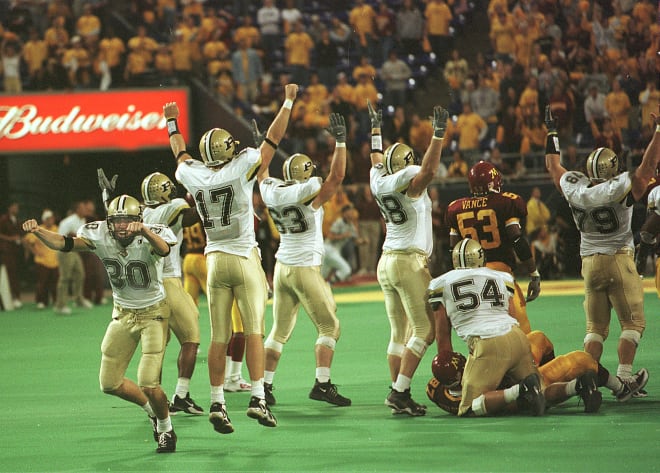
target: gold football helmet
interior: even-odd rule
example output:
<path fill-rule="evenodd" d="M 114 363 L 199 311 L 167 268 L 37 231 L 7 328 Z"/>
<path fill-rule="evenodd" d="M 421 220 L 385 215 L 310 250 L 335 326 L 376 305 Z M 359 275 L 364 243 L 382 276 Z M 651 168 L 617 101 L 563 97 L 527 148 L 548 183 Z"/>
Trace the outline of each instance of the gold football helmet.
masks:
<path fill-rule="evenodd" d="M 452 252 L 452 261 L 454 268 L 459 269 L 474 268 L 483 267 L 485 264 L 485 258 L 484 251 L 480 244 L 475 240 L 467 238 L 458 242 L 455 246 Z"/>
<path fill-rule="evenodd" d="M 285 180 L 288 181 L 305 182 L 312 176 L 316 168 L 309 156 L 300 153 L 296 153 L 289 157 L 283 164 L 283 175 Z"/>
<path fill-rule="evenodd" d="M 239 144 L 228 131 L 220 128 L 213 128 L 204 133 L 201 138 L 199 144 L 199 148 L 202 159 L 204 163 L 207 167 L 212 167 L 221 165 L 230 161 L 238 154 L 237 145 Z"/>
<path fill-rule="evenodd" d="M 600 147 L 590 153 L 586 162 L 587 173 L 590 179 L 597 181 L 605 181 L 619 174 L 619 158 L 612 149 Z"/>
<path fill-rule="evenodd" d="M 166 175 L 159 172 L 155 172 L 144 178 L 141 185 L 141 191 L 143 200 L 146 205 L 157 205 L 169 202 L 176 196 L 176 188 L 172 181 Z"/>
<path fill-rule="evenodd" d="M 130 243 L 131 239 L 125 229 L 115 229 L 116 224 L 123 223 L 137 222 L 142 221 L 142 210 L 139 201 L 133 197 L 124 194 L 113 199 L 108 206 L 106 219 L 109 231 L 112 237 L 124 244 Z"/>
<path fill-rule="evenodd" d="M 414 164 L 414 154 L 412 148 L 405 144 L 401 143 L 394 143 L 387 148 L 384 153 L 385 161 L 385 167 L 388 174 L 393 174 L 410 165 Z"/>

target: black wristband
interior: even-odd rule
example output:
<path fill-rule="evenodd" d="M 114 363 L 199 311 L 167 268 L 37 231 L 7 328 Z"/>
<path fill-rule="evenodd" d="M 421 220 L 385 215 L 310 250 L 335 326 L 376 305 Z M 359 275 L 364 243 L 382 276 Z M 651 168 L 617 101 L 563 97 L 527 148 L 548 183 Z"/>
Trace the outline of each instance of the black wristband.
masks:
<path fill-rule="evenodd" d="M 277 150 L 278 146 L 278 144 L 277 144 L 267 137 L 264 137 L 264 142 L 265 142 L 269 145 L 275 150 Z"/>
<path fill-rule="evenodd" d="M 371 153 L 381 153 L 381 154 L 383 153 L 382 149 L 376 149 L 372 148 L 371 151 Z"/>
<path fill-rule="evenodd" d="M 547 134 L 546 145 L 546 154 L 560 154 L 559 143 L 558 136 L 556 132 L 552 132 Z"/>
<path fill-rule="evenodd" d="M 168 136 L 172 136 L 176 134 L 180 134 L 180 132 L 178 128 L 178 124 L 176 118 L 172 118 L 167 120 L 167 124 Z"/>
<path fill-rule="evenodd" d="M 65 252 L 69 252 L 73 249 L 74 245 L 74 241 L 72 237 L 68 236 L 64 236 L 64 247 L 59 251 Z"/>
<path fill-rule="evenodd" d="M 177 154 L 176 159 L 178 161 L 182 155 L 187 154 L 187 150 L 183 150 L 181 151 Z"/>

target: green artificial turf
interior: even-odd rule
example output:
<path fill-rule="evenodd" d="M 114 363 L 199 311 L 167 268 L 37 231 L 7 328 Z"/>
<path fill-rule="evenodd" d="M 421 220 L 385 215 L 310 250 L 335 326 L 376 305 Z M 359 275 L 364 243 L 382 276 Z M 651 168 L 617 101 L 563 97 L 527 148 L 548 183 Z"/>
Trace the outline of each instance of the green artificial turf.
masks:
<path fill-rule="evenodd" d="M 431 405 L 424 392 L 435 347 L 430 347 L 412 383 L 413 398 L 430 406 L 426 417 L 393 416 L 382 403 L 388 392 L 389 374 L 385 356 L 390 331 L 382 302 L 338 303 L 338 315 L 342 324 L 342 335 L 337 347 L 331 376 L 342 394 L 353 399 L 352 407 L 340 408 L 307 399 L 314 380 L 313 346 L 317 336 L 308 318 L 302 312 L 290 342 L 286 346 L 274 381 L 277 404 L 273 410 L 280 424 L 275 429 L 264 428 L 245 415 L 250 393 L 226 393 L 228 411 L 236 431 L 230 435 L 217 435 L 205 416 L 174 415 L 173 424 L 179 439 L 176 453 L 157 456 L 149 422 L 141 409 L 117 398 L 102 394 L 98 387 L 99 345 L 111 313 L 109 304 L 89 310 L 75 309 L 71 316 L 55 315 L 51 310 L 37 311 L 32 303 L 14 312 L 0 312 L 0 331 L 3 342 L 0 352 L 0 471 L 196 472 L 201 471 L 444 471 L 562 472 L 659 471 L 656 449 L 660 438 L 660 360 L 657 352 L 659 303 L 655 293 L 646 293 L 647 326 L 634 367 L 647 367 L 651 375 L 647 388 L 650 397 L 619 405 L 605 388 L 600 413 L 585 415 L 576 397 L 539 418 L 517 416 L 457 419 Z M 585 331 L 581 296 L 542 296 L 528 306 L 532 327 L 544 330 L 553 341 L 557 354 L 580 348 Z M 201 314 L 202 345 L 190 394 L 206 411 L 210 402 L 206 358 L 209 328 L 206 304 L 202 299 Z M 167 350 L 163 373 L 163 386 L 170 397 L 175 386 L 178 345 L 174 339 Z M 616 340 L 620 331 L 615 321 L 602 361 L 611 371 L 616 371 Z M 126 374 L 135 380 L 137 356 Z M 355 294 L 353 290 L 336 289 L 336 294 Z M 454 346 L 465 353 L 464 343 L 455 340 Z M 267 326 L 272 321 L 268 307 Z"/>

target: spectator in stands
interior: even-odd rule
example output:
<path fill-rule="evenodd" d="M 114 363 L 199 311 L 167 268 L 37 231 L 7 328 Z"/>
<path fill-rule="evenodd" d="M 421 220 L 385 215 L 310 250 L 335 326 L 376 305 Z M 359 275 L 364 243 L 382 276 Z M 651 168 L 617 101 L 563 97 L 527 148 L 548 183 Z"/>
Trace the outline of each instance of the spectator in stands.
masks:
<path fill-rule="evenodd" d="M 612 91 L 606 95 L 605 102 L 605 107 L 609 116 L 612 121 L 612 127 L 620 133 L 623 141 L 627 141 L 629 125 L 629 114 L 632 107 L 627 94 L 622 90 L 620 82 L 616 79 L 611 81 Z"/>
<path fill-rule="evenodd" d="M 427 3 L 424 15 L 426 19 L 425 24 L 425 35 L 427 36 L 431 49 L 436 56 L 436 62 L 439 67 L 443 67 L 448 58 L 448 54 L 451 48 L 452 39 L 450 33 L 450 26 L 453 16 L 451 11 L 445 0 L 431 0 Z"/>
<path fill-rule="evenodd" d="M 174 45 L 171 46 L 165 43 L 161 43 L 154 57 L 154 68 L 158 74 L 159 82 L 165 86 L 173 86 L 178 84 L 178 80 L 175 74 L 174 62 L 170 48 L 174 47 Z"/>
<path fill-rule="evenodd" d="M 448 168 L 447 177 L 454 178 L 466 178 L 468 174 L 469 167 L 467 162 L 464 159 L 462 154 L 460 150 L 455 150 L 452 154 L 452 161 Z"/>
<path fill-rule="evenodd" d="M 470 97 L 470 103 L 474 112 L 478 115 L 487 123 L 488 129 L 488 138 L 494 139 L 496 137 L 497 125 L 497 115 L 499 104 L 499 96 L 496 90 L 491 87 L 486 83 L 488 79 L 485 74 L 481 74 L 478 79 L 478 86 L 472 93 Z"/>
<path fill-rule="evenodd" d="M 110 26 L 104 27 L 105 32 L 99 44 L 98 59 L 101 61 L 105 61 L 110 71 L 111 79 L 111 83 L 116 87 L 120 86 L 122 79 L 122 70 L 123 56 L 126 52 L 126 48 L 122 39 L 115 34 L 115 30 Z"/>
<path fill-rule="evenodd" d="M 71 86 L 67 72 L 61 62 L 61 55 L 57 55 L 55 56 L 50 56 L 44 61 L 44 65 L 37 79 L 36 90 L 63 90 L 70 89 Z"/>
<path fill-rule="evenodd" d="M 547 131 L 538 115 L 532 115 L 531 117 L 525 118 L 522 122 L 521 133 L 522 137 L 520 151 L 521 156 L 527 158 L 526 163 L 528 167 L 534 167 L 534 163 L 539 161 L 529 155 L 542 152 L 545 148 L 545 136 L 547 135 Z"/>
<path fill-rule="evenodd" d="M 549 225 L 542 225 L 530 239 L 532 253 L 542 280 L 546 280 L 557 279 L 560 272 L 558 264 L 558 234 L 553 228 L 551 231 Z"/>
<path fill-rule="evenodd" d="M 399 106 L 395 108 L 393 116 L 389 119 L 385 121 L 383 128 L 383 136 L 388 138 L 392 143 L 396 142 L 409 143 L 410 139 L 410 123 L 406 114 L 404 106 Z"/>
<path fill-rule="evenodd" d="M 321 33 L 321 39 L 315 44 L 314 51 L 316 58 L 316 62 L 319 79 L 328 89 L 332 89 L 336 81 L 336 72 L 339 61 L 339 53 L 337 44 L 332 41 L 330 37 L 330 32 L 328 28 L 324 28 Z"/>
<path fill-rule="evenodd" d="M 97 44 L 101 30 L 101 21 L 93 12 L 91 3 L 84 3 L 82 15 L 77 19 L 76 26 L 76 34 L 81 37 L 82 40 L 87 47 L 92 47 Z"/>
<path fill-rule="evenodd" d="M 243 16 L 241 25 L 234 30 L 233 40 L 235 44 L 240 44 L 244 37 L 247 41 L 247 47 L 255 49 L 260 49 L 261 43 L 260 31 L 253 23 L 252 16 L 250 15 Z"/>
<path fill-rule="evenodd" d="M 263 77 L 260 80 L 259 92 L 250 108 L 256 116 L 260 125 L 264 125 L 266 126 L 272 122 L 279 108 L 279 104 L 280 102 L 273 92 L 270 81 Z"/>
<path fill-rule="evenodd" d="M 329 95 L 327 87 L 322 83 L 320 81 L 318 73 L 312 72 L 310 76 L 310 81 L 307 90 L 310 94 L 311 100 L 319 109 L 322 104 L 328 101 Z"/>
<path fill-rule="evenodd" d="M 509 104 L 504 111 L 497 127 L 496 140 L 497 147 L 504 153 L 519 153 L 522 137 L 521 131 L 522 127 L 522 123 L 515 109 L 514 105 Z"/>
<path fill-rule="evenodd" d="M 286 52 L 286 63 L 289 69 L 291 77 L 291 81 L 304 87 L 308 85 L 309 81 L 309 70 L 311 62 L 311 54 L 314 48 L 314 44 L 310 36 L 305 32 L 303 22 L 300 20 L 293 23 L 292 31 L 287 35 L 284 45 Z"/>
<path fill-rule="evenodd" d="M 49 302 L 55 303 L 58 277 L 58 264 L 57 251 L 50 249 L 32 233 L 28 233 L 24 239 L 24 244 L 26 248 L 34 257 L 36 278 L 35 299 L 37 309 L 43 309 L 49 305 Z M 50 231 L 57 232 L 57 227 L 53 212 L 49 209 L 44 209 L 41 218 L 41 226 Z"/>
<path fill-rule="evenodd" d="M 358 64 L 354 68 L 352 72 L 352 76 L 354 81 L 358 82 L 360 78 L 363 74 L 368 76 L 370 80 L 374 80 L 377 74 L 376 68 L 371 64 L 369 56 L 365 55 L 360 55 Z"/>
<path fill-rule="evenodd" d="M 480 141 L 485 138 L 488 132 L 488 125 L 480 116 L 473 111 L 470 103 L 464 103 L 462 112 L 458 117 L 456 124 L 456 130 L 458 134 L 458 148 L 465 157 L 468 164 L 470 166 L 476 163 L 479 157 Z"/>
<path fill-rule="evenodd" d="M 347 46 L 351 38 L 352 33 L 350 28 L 347 24 L 342 22 L 338 17 L 334 16 L 331 18 L 330 33 L 330 39 L 336 44 L 343 47 Z"/>
<path fill-rule="evenodd" d="M 510 175 L 513 173 L 513 169 L 507 161 L 505 161 L 499 148 L 496 146 L 490 150 L 488 159 L 487 160 L 492 164 L 499 170 L 501 174 L 506 175 Z"/>
<path fill-rule="evenodd" d="M 230 70 L 221 69 L 216 78 L 216 89 L 219 99 L 228 104 L 233 105 L 236 97 L 236 87 Z"/>
<path fill-rule="evenodd" d="M 22 59 L 19 41 L 5 39 L 0 45 L 0 71 L 3 77 L 3 86 L 5 94 L 20 94 L 22 91 L 22 84 L 21 71 Z"/>
<path fill-rule="evenodd" d="M 263 58 L 264 68 L 270 72 L 274 64 L 275 52 L 281 47 L 281 30 L 280 26 L 281 20 L 281 16 L 280 11 L 273 0 L 263 0 L 263 6 L 257 12 L 256 22 L 259 28 L 262 41 L 262 48 L 264 52 Z"/>
<path fill-rule="evenodd" d="M 358 274 L 364 274 L 372 276 L 376 274 L 376 267 L 379 257 L 382 235 L 382 227 L 380 210 L 367 183 L 358 185 L 354 201 L 357 212 L 359 216 L 358 225 L 358 233 L 362 238 L 363 244 L 358 246 L 359 266 Z M 366 157 L 369 157 L 370 149 L 369 142 L 366 143 L 368 151 Z"/>
<path fill-rule="evenodd" d="M 376 13 L 372 7 L 363 0 L 355 0 L 355 6 L 349 11 L 349 24 L 353 29 L 356 39 L 356 45 L 357 49 L 361 55 L 365 55 L 369 57 L 375 57 L 374 53 L 376 49 L 375 22 Z"/>
<path fill-rule="evenodd" d="M 623 140 L 620 129 L 614 127 L 612 119 L 609 117 L 604 117 L 601 119 L 597 119 L 592 122 L 592 132 L 594 139 L 594 145 L 597 147 L 605 147 L 612 150 L 619 156 L 623 149 Z"/>
<path fill-rule="evenodd" d="M 347 204 L 342 207 L 341 212 L 341 216 L 334 221 L 330 227 L 326 240 L 330 245 L 334 247 L 344 260 L 350 265 L 351 273 L 356 272 L 358 268 L 357 253 L 358 246 L 364 244 L 364 240 L 360 235 L 358 231 L 357 220 L 357 212 L 352 204 Z"/>
<path fill-rule="evenodd" d="M 550 95 L 548 99 L 548 104 L 551 108 L 553 117 L 557 117 L 559 125 L 557 130 L 562 143 L 573 138 L 573 116 L 575 109 L 575 104 L 571 89 L 564 81 L 558 81 L 553 87 Z"/>
<path fill-rule="evenodd" d="M 20 296 L 20 270 L 22 266 L 23 252 L 21 235 L 22 235 L 21 225 L 18 220 L 19 204 L 14 201 L 7 206 L 6 213 L 0 216 L 0 263 L 5 267 L 10 288 L 14 308 L 22 308 Z"/>
<path fill-rule="evenodd" d="M 639 95 L 639 101 L 641 106 L 642 126 L 647 125 L 652 128 L 653 122 L 651 116 L 651 112 L 656 111 L 657 105 L 660 101 L 660 90 L 656 87 L 657 77 L 646 82 L 646 87 Z"/>
<path fill-rule="evenodd" d="M 534 76 L 529 77 L 529 78 L 526 86 L 520 95 L 518 106 L 520 109 L 521 116 L 523 120 L 534 116 L 540 116 L 539 98 L 538 79 Z"/>
<path fill-rule="evenodd" d="M 527 202 L 527 215 L 525 231 L 527 235 L 531 238 L 533 234 L 537 232 L 540 228 L 549 224 L 551 215 L 550 211 L 546 205 L 541 199 L 541 189 L 536 186 L 532 189 L 530 197 Z"/>
<path fill-rule="evenodd" d="M 362 139 L 366 137 L 370 130 L 370 123 L 367 108 L 367 100 L 371 101 L 371 103 L 378 103 L 378 92 L 370 76 L 364 73 L 359 76 L 358 82 L 354 89 L 353 104 L 356 111 L 358 128 L 357 133 L 357 138 Z"/>
<path fill-rule="evenodd" d="M 71 45 L 64 53 L 62 62 L 68 72 L 70 82 L 74 88 L 89 88 L 91 83 L 92 67 L 92 63 L 90 55 L 88 51 L 84 46 L 79 36 L 74 36 L 71 40 Z"/>
<path fill-rule="evenodd" d="M 124 80 L 129 87 L 140 87 L 148 85 L 148 75 L 150 68 L 150 63 L 147 63 L 147 57 L 151 57 L 151 54 L 146 54 L 145 46 L 138 44 L 133 48 L 132 48 L 127 56 L 125 69 L 124 70 Z"/>
<path fill-rule="evenodd" d="M 408 145 L 412 148 L 415 153 L 416 162 L 420 162 L 430 144 L 434 134 L 433 126 L 430 120 L 421 118 L 417 112 L 413 112 L 410 116 L 409 141 Z"/>
<path fill-rule="evenodd" d="M 454 95 L 462 87 L 464 82 L 467 78 L 468 72 L 468 62 L 460 55 L 460 51 L 457 49 L 452 49 L 450 59 L 445 64 L 443 72 L 443 75 L 449 86 L 452 90 Z"/>
<path fill-rule="evenodd" d="M 45 41 L 39 35 L 39 31 L 35 28 L 31 28 L 29 34 L 29 39 L 23 47 L 22 56 L 27 66 L 28 78 L 28 88 L 32 89 L 36 88 L 36 83 L 44 65 L 44 62 L 48 56 L 48 47 Z"/>
<path fill-rule="evenodd" d="M 295 0 L 285 0 L 285 7 L 281 11 L 281 15 L 283 26 L 283 31 L 286 37 L 292 32 L 294 28 L 294 24 L 303 20 L 303 16 L 301 12 L 295 5 Z"/>
<path fill-rule="evenodd" d="M 258 93 L 258 87 L 259 81 L 263 73 L 263 69 L 260 57 L 254 48 L 249 47 L 249 38 L 243 37 L 238 45 L 237 49 L 232 55 L 232 73 L 237 89 L 237 98 L 242 101 L 250 103 L 254 101 Z"/>
<path fill-rule="evenodd" d="M 310 16 L 310 20 L 306 27 L 306 31 L 312 39 L 313 43 L 317 43 L 320 41 L 322 32 L 326 28 L 318 14 L 314 14 Z"/>
<path fill-rule="evenodd" d="M 492 47 L 497 57 L 504 59 L 512 58 L 515 52 L 515 29 L 513 16 L 508 13 L 505 7 L 499 5 L 495 7 L 495 14 L 491 20 L 490 29 L 490 38 Z"/>
<path fill-rule="evenodd" d="M 413 0 L 403 0 L 402 5 L 396 16 L 396 26 L 397 36 L 401 46 L 403 54 L 411 54 L 415 55 L 421 52 L 421 43 L 424 32 L 424 20 L 421 12 Z"/>
<path fill-rule="evenodd" d="M 589 95 L 585 98 L 583 106 L 585 119 L 587 126 L 585 132 L 595 139 L 594 131 L 598 128 L 595 120 L 601 120 L 609 115 L 605 106 L 605 100 L 606 96 L 601 92 L 600 92 L 597 84 L 594 83 L 589 86 Z"/>
<path fill-rule="evenodd" d="M 392 49 L 389 53 L 387 61 L 384 62 L 380 71 L 380 76 L 384 83 L 384 98 L 383 103 L 384 107 L 390 107 L 404 106 L 406 103 L 409 78 L 412 78 L 412 71 L 406 62 L 399 58 L 396 50 Z"/>
<path fill-rule="evenodd" d="M 388 57 L 390 50 L 396 46 L 395 42 L 396 28 L 396 17 L 393 11 L 389 8 L 388 3 L 384 0 L 379 0 L 375 20 L 375 32 L 380 46 L 379 57 L 379 64 L 385 61 Z"/>
<path fill-rule="evenodd" d="M 187 40 L 185 34 L 181 29 L 175 31 L 174 40 L 170 46 L 171 55 L 175 74 L 179 84 L 184 85 L 189 84 L 193 71 L 194 50 L 197 46 L 195 39 L 189 37 Z"/>
<path fill-rule="evenodd" d="M 46 14 L 48 19 L 49 24 L 53 24 L 53 20 L 61 16 L 61 26 L 68 31 L 71 31 L 73 26 L 74 16 L 67 0 L 53 0 L 49 2 Z M 68 43 L 68 32 L 67 35 L 66 43 Z"/>
<path fill-rule="evenodd" d="M 143 63 L 146 67 L 150 67 L 153 62 L 153 54 L 158 48 L 158 43 L 152 38 L 147 35 L 147 29 L 141 25 L 137 27 L 137 34 L 128 40 L 128 47 L 132 52 L 136 52 L 143 57 Z"/>

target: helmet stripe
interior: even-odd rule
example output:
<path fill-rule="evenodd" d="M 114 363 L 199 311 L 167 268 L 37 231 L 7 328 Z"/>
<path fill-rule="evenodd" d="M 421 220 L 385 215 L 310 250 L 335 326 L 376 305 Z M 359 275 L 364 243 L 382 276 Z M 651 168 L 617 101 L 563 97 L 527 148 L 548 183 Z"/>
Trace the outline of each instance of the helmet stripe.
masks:
<path fill-rule="evenodd" d="M 204 147 L 205 149 L 206 161 L 209 162 L 213 161 L 211 153 L 211 148 L 212 136 L 215 131 L 215 129 L 213 129 L 206 133 Z"/>
<path fill-rule="evenodd" d="M 385 156 L 385 160 L 386 170 L 388 174 L 393 174 L 391 163 L 392 156 L 393 156 L 396 149 L 399 145 L 399 143 L 395 143 L 389 150 L 389 153 Z"/>
<path fill-rule="evenodd" d="M 285 168 L 285 180 L 289 181 L 292 180 L 291 173 L 291 167 L 293 163 L 294 160 L 290 157 L 287 161 Z"/>
<path fill-rule="evenodd" d="M 149 186 L 151 181 L 156 174 L 157 173 L 152 173 L 152 174 L 148 176 L 144 180 L 143 179 L 141 192 L 146 204 L 146 201 L 151 201 L 151 199 L 149 193 Z"/>
<path fill-rule="evenodd" d="M 466 238 L 466 239 L 462 240 L 459 249 L 459 262 L 462 268 L 466 268 L 467 266 L 465 256 L 466 247 L 470 240 Z"/>
<path fill-rule="evenodd" d="M 592 176 L 595 178 L 600 178 L 600 176 L 598 172 L 598 163 L 600 154 L 604 151 L 605 148 L 601 147 L 602 148 L 597 149 L 594 155 L 592 160 L 591 167 Z"/>
<path fill-rule="evenodd" d="M 122 195 L 119 200 L 117 204 L 117 213 L 124 212 L 125 214 L 125 206 L 127 195 Z"/>

